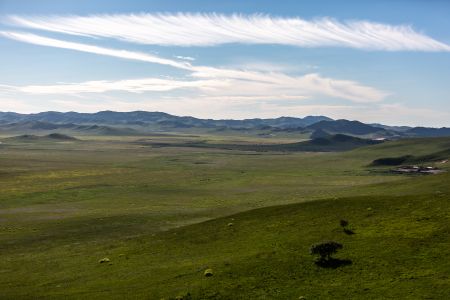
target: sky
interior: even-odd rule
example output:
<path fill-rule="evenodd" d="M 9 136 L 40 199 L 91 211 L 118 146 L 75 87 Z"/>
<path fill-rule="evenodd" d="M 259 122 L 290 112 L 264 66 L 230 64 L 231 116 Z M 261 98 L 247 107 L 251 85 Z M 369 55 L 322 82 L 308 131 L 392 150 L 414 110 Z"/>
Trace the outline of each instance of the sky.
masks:
<path fill-rule="evenodd" d="M 283 116 L 302 117 L 309 115 L 324 115 L 336 119 L 359 120 L 368 123 L 435 127 L 450 126 L 450 0 L 388 0 L 366 1 L 362 0 L 272 1 L 259 0 L 197 1 L 190 0 L 174 1 L 129 1 L 0 0 L 0 111 L 31 113 L 46 111 L 64 111 L 95 112 L 104 110 L 125 111 L 141 110 L 166 112 L 177 115 L 219 119 L 270 118 Z"/>

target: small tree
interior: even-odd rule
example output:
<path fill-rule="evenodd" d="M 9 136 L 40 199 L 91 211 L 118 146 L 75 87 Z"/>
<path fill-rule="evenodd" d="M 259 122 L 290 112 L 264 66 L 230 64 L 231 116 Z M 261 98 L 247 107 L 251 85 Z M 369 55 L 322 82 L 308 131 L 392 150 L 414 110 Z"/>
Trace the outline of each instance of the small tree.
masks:
<path fill-rule="evenodd" d="M 329 262 L 332 258 L 331 256 L 337 252 L 338 250 L 343 248 L 343 245 L 337 242 L 331 241 L 327 241 L 329 242 L 325 242 L 318 244 L 311 245 L 310 252 L 313 255 L 318 255 L 320 256 L 318 261 L 324 263 Z"/>
<path fill-rule="evenodd" d="M 340 226 L 344 228 L 345 229 L 349 224 L 350 223 L 346 220 L 342 219 L 341 221 L 340 219 Z"/>

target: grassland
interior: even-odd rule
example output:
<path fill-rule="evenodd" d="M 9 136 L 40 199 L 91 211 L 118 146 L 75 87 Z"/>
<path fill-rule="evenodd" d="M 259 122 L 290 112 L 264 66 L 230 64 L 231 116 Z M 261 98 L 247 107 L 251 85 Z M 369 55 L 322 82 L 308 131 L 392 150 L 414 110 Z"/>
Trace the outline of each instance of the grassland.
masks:
<path fill-rule="evenodd" d="M 8 141 L 0 144 L 0 298 L 5 299 L 162 299 L 191 294 L 193 299 L 297 299 L 301 296 L 311 299 L 444 299 L 450 292 L 449 233 L 449 173 L 426 176 L 391 175 L 386 167 L 369 166 L 375 158 L 407 155 L 424 156 L 450 148 L 450 138 L 415 139 L 390 142 L 340 153 L 265 152 L 177 147 L 182 142 L 230 143 L 235 140 L 245 144 L 244 137 L 190 136 L 152 136 L 154 143 L 173 142 L 175 147 L 156 148 L 134 142 L 145 137 L 80 137 L 81 141 L 39 142 Z M 352 260 L 353 264 L 335 269 L 317 268 L 309 254 L 311 244 L 330 239 L 340 241 L 345 245 L 338 257 Z M 339 227 L 339 219 L 348 219 L 356 235 L 345 235 Z M 203 277 L 205 268 L 213 268 L 213 277 Z M 262 139 L 253 138 L 252 142 L 273 143 Z M 110 258 L 110 263 L 98 263 L 104 257 Z M 432 163 L 448 170 L 447 164 Z"/>

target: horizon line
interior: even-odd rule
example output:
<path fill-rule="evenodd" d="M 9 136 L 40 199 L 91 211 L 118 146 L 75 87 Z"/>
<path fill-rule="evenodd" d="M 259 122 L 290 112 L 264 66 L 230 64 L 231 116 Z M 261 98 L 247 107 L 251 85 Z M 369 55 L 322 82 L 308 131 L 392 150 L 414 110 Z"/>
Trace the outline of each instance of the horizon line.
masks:
<path fill-rule="evenodd" d="M 374 125 L 381 125 L 386 126 L 393 127 L 428 128 L 450 128 L 446 126 L 432 126 L 416 125 L 412 126 L 404 125 L 391 125 L 380 123 L 368 123 L 360 121 L 357 119 L 352 119 L 352 120 L 344 118 L 335 119 L 324 115 L 306 115 L 302 117 L 298 116 L 287 116 L 285 115 L 277 117 L 269 118 L 260 118 L 256 117 L 254 118 L 234 119 L 230 118 L 226 119 L 200 118 L 192 116 L 186 115 L 177 115 L 161 111 L 151 111 L 141 110 L 125 111 L 103 110 L 92 112 L 66 111 L 56 111 L 48 110 L 50 111 L 45 111 L 26 113 L 22 113 L 11 111 L 0 111 L 0 114 L 10 113 L 22 115 L 35 115 L 45 113 L 56 113 L 65 114 L 69 113 L 86 114 L 96 114 L 104 112 L 123 113 L 143 112 L 146 113 L 160 113 L 169 115 L 177 117 L 188 117 L 201 120 L 225 121 L 230 120 L 235 121 L 256 120 L 254 119 L 265 120 L 285 118 L 303 119 L 309 117 L 323 117 L 336 121 L 344 120 L 349 121 L 356 121 L 365 124 L 373 126 Z"/>

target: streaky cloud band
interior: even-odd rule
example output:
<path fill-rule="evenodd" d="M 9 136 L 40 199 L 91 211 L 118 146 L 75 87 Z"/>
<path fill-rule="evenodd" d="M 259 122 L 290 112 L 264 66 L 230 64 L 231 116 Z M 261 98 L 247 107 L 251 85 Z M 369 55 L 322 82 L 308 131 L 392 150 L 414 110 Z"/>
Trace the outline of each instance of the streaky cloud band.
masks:
<path fill-rule="evenodd" d="M 232 43 L 255 44 L 277 44 L 301 47 L 343 47 L 370 50 L 395 51 L 450 51 L 450 45 L 418 32 L 408 25 L 393 25 L 364 21 L 339 21 L 332 18 L 322 18 L 311 20 L 307 20 L 296 17 L 292 18 L 275 17 L 267 15 L 256 14 L 246 15 L 239 14 L 227 15 L 212 13 L 208 14 L 196 13 L 158 14 L 143 13 L 135 14 L 92 15 L 88 16 L 23 16 L 13 15 L 6 18 L 5 24 L 68 34 L 95 37 L 111 38 L 134 43 L 169 46 L 213 46 Z"/>
<path fill-rule="evenodd" d="M 79 43 L 50 38 L 30 33 L 5 31 L 0 31 L 0 36 L 19 41 L 32 44 L 51 47 L 67 49 L 90 53 L 109 56 L 126 59 L 142 61 L 152 63 L 167 65 L 177 68 L 191 70 L 192 68 L 188 62 L 182 62 L 163 58 L 145 53 L 138 52 L 118 49 L 114 49 Z"/>
<path fill-rule="evenodd" d="M 136 93 L 141 93 L 147 91 L 168 91 L 183 88 L 193 88 L 206 92 L 211 96 L 225 96 L 230 98 L 263 97 L 279 98 L 280 94 L 287 98 L 293 97 L 297 99 L 307 98 L 317 94 L 346 99 L 355 102 L 378 102 L 390 94 L 352 81 L 327 78 L 314 73 L 297 76 L 292 76 L 277 72 L 265 72 L 237 69 L 232 69 L 203 66 L 195 66 L 187 62 L 181 62 L 139 52 L 101 47 L 55 39 L 29 33 L 9 32 L 0 31 L 0 35 L 10 39 L 33 44 L 91 53 L 171 66 L 189 71 L 187 80 L 167 80 L 155 78 L 148 78 L 140 80 L 125 80 L 112 82 L 103 80 L 91 81 L 77 84 L 40 86 L 36 85 L 19 87 L 0 85 L 0 91 L 6 92 L 17 91 L 35 94 L 71 94 L 91 92 L 95 93 L 119 90 Z M 236 92 L 233 87 L 240 87 Z M 304 94 L 299 96 L 299 91 Z"/>

